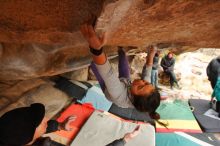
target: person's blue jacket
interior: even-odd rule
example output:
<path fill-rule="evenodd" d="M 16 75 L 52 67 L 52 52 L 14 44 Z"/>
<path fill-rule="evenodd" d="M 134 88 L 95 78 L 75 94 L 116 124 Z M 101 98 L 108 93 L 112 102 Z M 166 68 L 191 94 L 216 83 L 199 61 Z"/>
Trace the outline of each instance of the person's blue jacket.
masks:
<path fill-rule="evenodd" d="M 217 101 L 220 101 L 220 77 L 218 77 L 217 81 L 212 94 L 212 98 L 214 98 L 215 97 Z"/>

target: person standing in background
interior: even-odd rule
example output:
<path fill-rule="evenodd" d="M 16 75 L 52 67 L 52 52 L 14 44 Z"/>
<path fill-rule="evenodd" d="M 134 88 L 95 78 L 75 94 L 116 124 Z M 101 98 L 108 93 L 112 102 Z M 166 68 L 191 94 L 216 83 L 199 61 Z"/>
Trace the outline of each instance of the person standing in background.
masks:
<path fill-rule="evenodd" d="M 211 107 L 218 112 L 218 116 L 220 117 L 220 56 L 219 56 L 215 58 L 211 60 L 211 61 L 208 65 L 206 69 L 207 75 L 211 85 L 213 89 L 213 92 L 211 96 Z"/>
<path fill-rule="evenodd" d="M 151 83 L 156 89 L 160 89 L 158 87 L 158 75 L 159 61 L 159 56 L 160 52 L 158 51 L 157 51 L 153 59 L 153 64 L 151 74 Z"/>

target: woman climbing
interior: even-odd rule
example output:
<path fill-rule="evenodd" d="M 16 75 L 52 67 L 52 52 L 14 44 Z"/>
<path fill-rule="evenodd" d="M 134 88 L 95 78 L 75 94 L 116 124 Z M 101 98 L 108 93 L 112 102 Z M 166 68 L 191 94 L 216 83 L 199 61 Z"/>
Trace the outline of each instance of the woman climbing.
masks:
<path fill-rule="evenodd" d="M 128 62 L 124 51 L 120 47 L 118 51 L 119 55 L 119 78 L 115 73 L 108 60 L 105 53 L 103 51 L 103 47 L 106 41 L 106 35 L 99 37 L 95 32 L 93 26 L 88 24 L 81 25 L 81 31 L 84 37 L 87 41 L 89 43 L 90 51 L 93 57 L 93 61 L 91 67 L 98 80 L 103 91 L 108 99 L 117 105 L 124 108 L 135 108 L 142 112 L 149 112 L 151 117 L 154 119 L 159 119 L 159 115 L 155 112 L 160 103 L 160 95 L 157 89 L 154 88 L 150 83 L 151 73 L 154 54 L 155 56 L 156 50 L 152 47 L 148 48 L 148 53 L 146 66 L 143 70 L 145 80 L 139 79 L 134 80 L 131 84 L 129 75 L 130 77 Z"/>

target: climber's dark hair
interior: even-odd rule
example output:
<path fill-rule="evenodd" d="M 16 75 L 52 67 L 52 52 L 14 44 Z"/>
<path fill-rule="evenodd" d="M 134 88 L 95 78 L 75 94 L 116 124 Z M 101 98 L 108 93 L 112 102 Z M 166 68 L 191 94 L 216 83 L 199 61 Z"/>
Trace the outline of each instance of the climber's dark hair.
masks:
<path fill-rule="evenodd" d="M 160 117 L 159 113 L 155 112 L 151 112 L 150 114 L 149 112 L 150 117 L 155 120 L 156 120 L 157 123 L 161 125 L 168 129 L 167 127 L 168 125 L 168 123 L 164 123 L 160 121 L 159 122 Z"/>
<path fill-rule="evenodd" d="M 167 128 L 167 125 L 169 125 L 164 123 L 160 121 L 159 122 L 160 116 L 156 111 L 157 107 L 158 108 L 160 104 L 160 96 L 161 98 L 159 91 L 156 89 L 149 95 L 142 96 L 138 95 L 133 95 L 133 104 L 135 108 L 141 112 L 148 112 L 151 118 L 155 120 L 161 125 L 162 125 Z"/>
<path fill-rule="evenodd" d="M 157 108 L 160 104 L 160 92 L 159 94 L 158 90 L 155 89 L 150 95 L 140 96 L 142 95 L 133 95 L 133 102 L 132 102 L 135 108 L 141 112 L 147 112 L 151 113 L 155 111 L 156 111 Z"/>

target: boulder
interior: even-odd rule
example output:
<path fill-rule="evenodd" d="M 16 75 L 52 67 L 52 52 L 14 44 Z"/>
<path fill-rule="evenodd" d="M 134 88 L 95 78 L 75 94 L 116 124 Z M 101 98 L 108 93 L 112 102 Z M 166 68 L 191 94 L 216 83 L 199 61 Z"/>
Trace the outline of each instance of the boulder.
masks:
<path fill-rule="evenodd" d="M 52 86 L 51 84 L 44 84 L 29 91 L 20 97 L 18 101 L 14 102 L 11 104 L 3 108 L 0 112 L 0 116 L 1 116 L 6 112 L 11 110 L 15 108 L 29 106 L 33 103 L 41 103 L 45 105 L 46 112 L 46 116 L 49 118 L 51 118 L 53 117 L 61 111 L 64 107 L 70 103 L 71 99 L 71 98 L 66 95 L 66 94 Z"/>
<path fill-rule="evenodd" d="M 66 0 L 62 1 L 56 0 L 37 0 L 33 1 L 27 0 L 11 0 L 9 1 L 0 1 L 0 81 L 23 80 L 47 76 L 51 76 L 80 69 L 88 66 L 91 60 L 87 42 L 85 41 L 80 32 L 80 25 L 86 21 L 92 16 L 96 16 L 97 20 L 91 20 L 95 25 L 96 31 L 99 33 L 107 32 L 108 41 L 105 49 L 108 55 L 117 53 L 116 46 L 121 46 L 144 47 L 152 44 L 156 45 L 160 48 L 166 48 L 168 47 L 178 54 L 185 51 L 193 51 L 201 47 L 211 47 L 220 48 L 220 39 L 220 1 L 216 0 L 190 0 L 186 1 L 182 0 L 175 1 L 159 0 L 81 0 Z"/>
<path fill-rule="evenodd" d="M 29 80 L 17 81 L 13 81 L 5 83 L 1 83 L 0 85 L 1 89 L 0 87 L 0 97 L 2 97 L 7 98 L 10 102 L 14 102 L 22 95 L 30 90 L 35 88 L 41 85 L 46 84 L 48 83 L 42 79 L 31 79 Z"/>
<path fill-rule="evenodd" d="M 62 74 L 62 76 L 67 78 L 71 80 L 83 81 L 87 81 L 88 79 L 89 72 L 88 67 L 85 67 L 85 68 L 70 72 L 69 72 Z"/>

